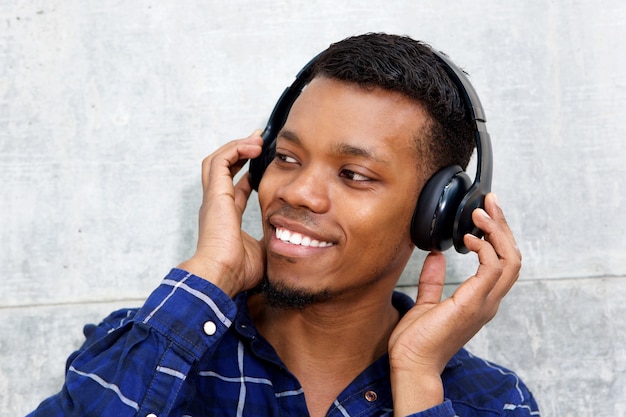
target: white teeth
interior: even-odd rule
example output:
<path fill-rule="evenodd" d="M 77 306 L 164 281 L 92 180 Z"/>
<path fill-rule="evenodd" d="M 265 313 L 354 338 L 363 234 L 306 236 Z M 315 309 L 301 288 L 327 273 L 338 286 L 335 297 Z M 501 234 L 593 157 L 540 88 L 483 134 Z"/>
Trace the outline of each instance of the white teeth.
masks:
<path fill-rule="evenodd" d="M 321 242 L 301 234 L 302 233 L 293 232 L 283 228 L 276 228 L 275 234 L 278 239 L 282 241 L 297 245 L 308 247 L 326 247 L 334 245 L 330 242 Z"/>
<path fill-rule="evenodd" d="M 302 235 L 298 233 L 292 233 L 290 238 L 289 241 L 290 243 L 298 245 L 302 242 Z"/>

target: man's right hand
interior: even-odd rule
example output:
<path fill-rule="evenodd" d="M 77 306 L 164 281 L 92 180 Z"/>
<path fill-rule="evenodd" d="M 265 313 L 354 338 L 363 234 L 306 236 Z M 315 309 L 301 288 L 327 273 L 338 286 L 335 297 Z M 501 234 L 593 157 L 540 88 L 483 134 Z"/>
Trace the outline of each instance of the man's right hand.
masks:
<path fill-rule="evenodd" d="M 221 288 L 225 293 L 232 297 L 245 290 L 252 288 L 258 284 L 263 276 L 265 268 L 265 251 L 261 242 L 257 241 L 241 229 L 243 213 L 252 189 L 246 174 L 234 186 L 233 179 L 248 159 L 254 158 L 260 155 L 263 141 L 258 130 L 248 137 L 227 143 L 205 159 L 202 164 L 203 201 L 199 214 L 199 229 L 198 242 L 195 254 L 188 260 L 181 263 L 180 268 L 209 281 Z"/>

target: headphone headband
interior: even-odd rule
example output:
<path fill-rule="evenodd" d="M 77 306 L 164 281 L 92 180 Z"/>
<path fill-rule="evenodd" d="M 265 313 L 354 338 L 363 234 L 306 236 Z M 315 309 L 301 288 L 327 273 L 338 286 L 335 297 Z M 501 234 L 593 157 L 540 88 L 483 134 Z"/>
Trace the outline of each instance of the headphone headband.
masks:
<path fill-rule="evenodd" d="M 433 49 L 432 52 L 444 65 L 443 67 L 450 78 L 454 82 L 461 97 L 475 125 L 476 139 L 477 159 L 479 162 L 477 166 L 476 177 L 474 183 L 483 184 L 488 193 L 491 189 L 492 171 L 493 167 L 492 163 L 492 150 L 490 138 L 486 128 L 486 116 L 477 93 L 467 77 L 466 73 L 450 60 L 448 56 L 441 52 Z"/>
<path fill-rule="evenodd" d="M 473 223 L 471 215 L 475 208 L 483 208 L 485 196 L 491 191 L 493 168 L 493 156 L 490 136 L 486 128 L 486 117 L 478 95 L 473 86 L 467 77 L 466 73 L 450 60 L 446 55 L 439 51 L 433 50 L 434 55 L 444 64 L 444 68 L 452 81 L 456 84 L 458 90 L 475 125 L 475 135 L 477 158 L 476 176 L 473 183 L 463 198 L 457 210 L 453 226 L 453 242 L 456 250 L 461 253 L 467 253 L 468 251 L 463 242 L 463 237 L 467 232 L 482 238 L 482 232 Z"/>
<path fill-rule="evenodd" d="M 249 172 L 250 182 L 253 190 L 257 191 L 262 177 L 273 156 L 274 150 L 272 148 L 280 130 L 284 126 L 290 110 L 294 102 L 299 96 L 309 80 L 314 66 L 319 56 L 319 53 L 305 65 L 297 74 L 292 84 L 283 91 L 275 106 L 261 135 L 263 139 L 262 154 L 258 157 L 250 161 Z"/>

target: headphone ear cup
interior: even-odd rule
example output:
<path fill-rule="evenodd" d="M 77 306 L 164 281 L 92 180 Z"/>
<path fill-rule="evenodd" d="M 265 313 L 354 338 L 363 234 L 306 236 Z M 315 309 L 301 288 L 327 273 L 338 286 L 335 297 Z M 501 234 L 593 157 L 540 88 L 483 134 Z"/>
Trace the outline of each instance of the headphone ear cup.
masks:
<path fill-rule="evenodd" d="M 457 210 L 467 192 L 471 188 L 472 181 L 459 165 L 454 165 L 443 168 L 431 177 L 421 191 L 413 216 L 411 227 L 411 235 L 413 243 L 419 248 L 426 251 L 445 251 L 453 245 L 453 231 Z"/>
<path fill-rule="evenodd" d="M 472 218 L 473 211 L 477 208 L 483 208 L 484 210 L 485 191 L 479 187 L 481 186 L 473 185 L 467 193 L 463 200 L 458 207 L 454 223 L 453 234 L 453 242 L 456 250 L 460 253 L 468 253 L 469 251 L 464 243 L 464 236 L 469 233 L 482 239 L 484 233 L 474 225 Z"/>
<path fill-rule="evenodd" d="M 249 180 L 253 190 L 257 191 L 262 177 L 267 167 L 272 161 L 275 155 L 276 141 L 274 136 L 266 130 L 262 135 L 263 139 L 262 152 L 257 158 L 250 160 L 249 171 Z"/>
<path fill-rule="evenodd" d="M 309 61 L 300 71 L 291 85 L 284 90 L 274 107 L 262 135 L 264 141 L 261 155 L 250 161 L 249 172 L 249 179 L 253 190 L 257 191 L 262 177 L 267 167 L 272 161 L 275 155 L 276 139 L 279 132 L 284 125 L 286 121 L 291 108 L 305 86 L 309 82 L 314 66 L 319 55 Z"/>

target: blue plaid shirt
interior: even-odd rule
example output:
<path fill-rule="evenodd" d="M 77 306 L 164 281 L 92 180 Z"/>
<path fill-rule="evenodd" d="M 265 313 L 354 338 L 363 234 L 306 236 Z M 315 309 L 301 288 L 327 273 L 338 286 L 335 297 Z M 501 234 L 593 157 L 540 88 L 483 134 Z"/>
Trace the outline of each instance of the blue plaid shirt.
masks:
<path fill-rule="evenodd" d="M 67 363 L 66 380 L 61 392 L 43 402 L 31 416 L 254 416 L 307 416 L 308 412 L 300 384 L 284 365 L 272 347 L 255 329 L 247 309 L 245 293 L 233 300 L 209 282 L 175 268 L 151 295 L 142 308 L 114 312 L 98 326 L 85 326 L 86 341 L 80 350 L 71 355 Z M 442 375 L 446 402 L 413 417 L 451 416 L 539 416 L 537 406 L 530 392 L 513 372 L 473 356 L 464 349 L 452 358 Z M 388 359 L 385 355 L 370 365 L 338 396 L 328 412 L 328 416 L 393 416 Z M 396 292 L 393 303 L 402 314 L 414 304 L 408 296 Z"/>

